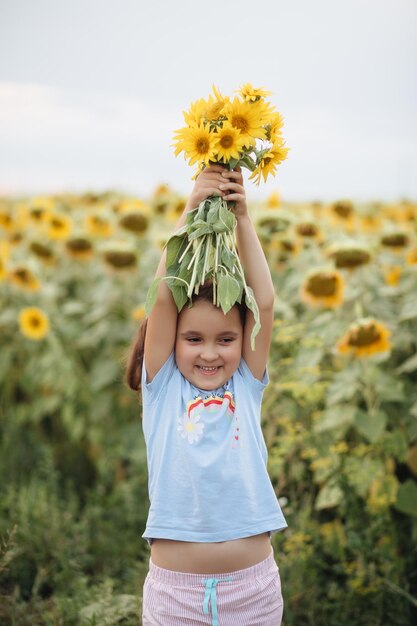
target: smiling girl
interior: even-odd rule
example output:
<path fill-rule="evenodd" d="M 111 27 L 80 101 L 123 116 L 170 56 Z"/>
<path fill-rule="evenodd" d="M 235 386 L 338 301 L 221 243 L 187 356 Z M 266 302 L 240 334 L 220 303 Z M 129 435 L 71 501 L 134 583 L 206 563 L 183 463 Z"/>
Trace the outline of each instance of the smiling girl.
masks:
<path fill-rule="evenodd" d="M 261 329 L 256 337 L 255 350 L 251 350 L 251 335 L 255 322 L 252 312 L 237 304 L 226 314 L 214 305 L 211 285 L 207 283 L 179 313 L 165 280 L 160 282 L 157 300 L 149 317 L 139 330 L 132 350 L 127 373 L 128 384 L 135 390 L 142 389 L 143 430 L 147 448 L 150 507 L 144 537 L 150 545 L 149 571 L 143 589 L 143 625 L 280 626 L 283 607 L 279 572 L 271 544 L 271 534 L 287 527 L 267 471 L 267 451 L 261 428 L 261 403 L 264 389 L 268 383 L 267 365 L 274 313 L 274 290 L 269 269 L 248 210 L 241 171 L 228 171 L 219 166 L 210 166 L 200 174 L 176 229 L 184 225 L 187 213 L 211 195 L 220 195 L 233 202 L 231 208 L 236 218 L 237 245 L 247 284 L 252 287 L 260 313 Z M 155 275 L 161 277 L 166 275 L 166 256 L 164 251 Z"/>

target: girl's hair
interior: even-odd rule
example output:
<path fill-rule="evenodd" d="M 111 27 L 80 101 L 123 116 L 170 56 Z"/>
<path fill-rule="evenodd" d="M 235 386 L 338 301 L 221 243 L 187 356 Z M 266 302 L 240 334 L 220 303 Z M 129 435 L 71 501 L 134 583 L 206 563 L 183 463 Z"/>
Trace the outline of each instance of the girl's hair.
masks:
<path fill-rule="evenodd" d="M 141 391 L 141 382 L 144 352 L 144 347 L 147 324 L 147 317 L 138 326 L 137 332 L 127 353 L 124 358 L 124 365 L 126 369 L 125 380 L 127 384 L 133 391 Z M 193 294 L 191 300 L 193 304 L 200 300 L 204 300 L 213 303 L 213 290 L 212 283 L 206 283 L 200 287 L 198 294 Z M 235 305 L 238 309 L 243 328 L 245 324 L 247 306 L 245 304 L 237 302 Z"/>

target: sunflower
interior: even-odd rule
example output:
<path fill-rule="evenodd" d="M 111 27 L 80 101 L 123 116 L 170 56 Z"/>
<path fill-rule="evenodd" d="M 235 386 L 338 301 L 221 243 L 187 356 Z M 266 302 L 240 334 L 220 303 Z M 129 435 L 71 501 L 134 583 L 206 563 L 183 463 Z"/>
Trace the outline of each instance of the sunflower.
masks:
<path fill-rule="evenodd" d="M 14 222 L 12 217 L 7 210 L 0 210 L 0 227 L 7 231 L 11 231 L 14 227 Z"/>
<path fill-rule="evenodd" d="M 280 207 L 281 203 L 281 197 L 278 191 L 275 191 L 270 194 L 265 203 L 266 207 L 271 209 L 275 209 Z"/>
<path fill-rule="evenodd" d="M 136 266 L 137 260 L 135 254 L 131 252 L 117 251 L 109 251 L 104 254 L 104 259 L 107 264 L 113 268 L 119 270 L 127 269 L 131 269 Z"/>
<path fill-rule="evenodd" d="M 66 248 L 68 253 L 72 258 L 83 261 L 88 259 L 92 257 L 93 253 L 93 247 L 90 241 L 84 237 L 78 237 L 70 239 L 66 243 Z"/>
<path fill-rule="evenodd" d="M 29 210 L 29 219 L 36 224 L 42 224 L 46 222 L 51 218 L 52 212 L 48 209 L 42 206 L 34 205 Z"/>
<path fill-rule="evenodd" d="M 333 270 L 328 270 L 313 270 L 308 276 L 301 287 L 300 296 L 302 301 L 313 307 L 318 307 L 335 308 L 341 305 L 343 301 L 344 283 L 344 279 L 340 272 Z"/>
<path fill-rule="evenodd" d="M 0 257 L 0 281 L 4 281 L 7 277 L 7 273 L 5 263 L 1 256 Z"/>
<path fill-rule="evenodd" d="M 195 125 L 199 126 L 202 121 L 204 121 L 204 113 L 207 109 L 209 105 L 208 101 L 204 99 L 200 99 L 190 104 L 189 112 L 183 111 L 183 116 L 185 121 L 190 127 Z"/>
<path fill-rule="evenodd" d="M 299 223 L 295 225 L 294 230 L 297 235 L 305 240 L 312 240 L 319 241 L 323 240 L 323 235 L 321 231 L 317 225 L 312 221 L 305 221 Z"/>
<path fill-rule="evenodd" d="M 213 122 L 217 120 L 222 115 L 225 106 L 229 100 L 229 98 L 224 98 L 214 85 L 213 86 L 214 99 L 210 94 L 207 105 L 203 111 L 203 115 L 204 119 L 208 122 Z"/>
<path fill-rule="evenodd" d="M 370 263 L 371 259 L 371 254 L 365 247 L 355 242 L 347 242 L 345 243 L 338 243 L 334 244 L 328 248 L 327 253 L 328 256 L 333 259 L 337 268 L 343 268 L 352 269 Z"/>
<path fill-rule="evenodd" d="M 109 221 L 99 215 L 88 215 L 85 219 L 85 227 L 88 233 L 92 235 L 104 237 L 110 236 L 113 232 L 113 228 Z"/>
<path fill-rule="evenodd" d="M 408 234 L 403 232 L 398 231 L 398 232 L 389 233 L 389 234 L 382 235 L 380 241 L 382 245 L 388 248 L 392 251 L 397 252 L 402 252 L 403 248 L 407 247 L 410 243 Z"/>
<path fill-rule="evenodd" d="M 123 216 L 119 221 L 119 225 L 126 230 L 130 231 L 138 235 L 144 234 L 147 230 L 149 225 L 149 221 L 147 216 L 138 212 L 133 213 L 129 213 Z"/>
<path fill-rule="evenodd" d="M 136 320 L 137 321 L 141 321 L 146 317 L 146 313 L 145 308 L 142 304 L 142 306 L 139 306 L 134 309 L 133 310 L 131 314 L 132 319 Z"/>
<path fill-rule="evenodd" d="M 392 347 L 389 338 L 391 333 L 387 327 L 382 323 L 370 318 L 363 318 L 351 326 L 350 328 L 337 344 L 337 351 L 342 354 L 351 353 L 357 358 L 367 357 L 377 353 L 387 352 Z"/>
<path fill-rule="evenodd" d="M 385 268 L 384 273 L 384 278 L 387 285 L 393 286 L 397 286 L 399 282 L 400 277 L 402 273 L 402 267 L 398 265 L 392 265 L 394 266 L 389 266 Z"/>
<path fill-rule="evenodd" d="M 28 307 L 21 310 L 19 314 L 19 324 L 21 333 L 30 340 L 41 340 L 46 336 L 49 330 L 49 320 L 46 314 L 40 309 L 36 307 Z"/>
<path fill-rule="evenodd" d="M 29 248 L 32 253 L 40 259 L 47 265 L 52 264 L 57 260 L 53 251 L 53 250 L 43 243 L 38 241 L 31 241 Z"/>
<path fill-rule="evenodd" d="M 230 159 L 239 159 L 244 147 L 244 139 L 238 130 L 231 125 L 232 124 L 225 123 L 222 128 L 219 128 L 216 133 L 216 150 L 217 158 L 221 159 L 223 163 L 228 163 Z"/>
<path fill-rule="evenodd" d="M 9 242 L 4 240 L 0 240 L 0 259 L 1 259 L 5 262 L 9 261 L 10 259 L 10 244 Z"/>
<path fill-rule="evenodd" d="M 10 272 L 9 277 L 10 281 L 17 286 L 27 291 L 34 292 L 39 291 L 41 285 L 37 278 L 36 278 L 28 268 L 21 266 L 16 268 Z"/>
<path fill-rule="evenodd" d="M 417 248 L 412 248 L 408 250 L 406 257 L 406 263 L 409 265 L 416 265 L 417 263 Z"/>
<path fill-rule="evenodd" d="M 169 185 L 165 183 L 160 183 L 162 184 L 157 185 L 154 190 L 153 193 L 153 198 L 157 198 L 163 196 L 165 197 L 171 193 L 171 189 Z"/>
<path fill-rule="evenodd" d="M 262 157 L 257 167 L 248 179 L 255 179 L 255 183 L 259 185 L 262 176 L 265 182 L 270 174 L 275 175 L 277 166 L 286 159 L 289 149 L 284 146 L 284 141 L 274 143 Z"/>
<path fill-rule="evenodd" d="M 244 146 L 249 147 L 254 146 L 257 139 L 266 139 L 266 131 L 263 125 L 264 118 L 261 107 L 258 107 L 257 104 L 251 104 L 248 102 L 242 102 L 236 98 L 224 107 L 224 112 L 229 122 L 234 128 L 238 129 L 244 138 Z"/>
<path fill-rule="evenodd" d="M 355 225 L 356 216 L 353 204 L 349 199 L 335 201 L 328 206 L 325 212 L 327 215 L 331 223 L 336 226 L 341 226 L 348 231 L 352 231 Z"/>
<path fill-rule="evenodd" d="M 189 158 L 189 165 L 194 165 L 195 163 L 209 165 L 210 161 L 213 161 L 215 157 L 215 136 L 202 121 L 199 125 L 195 125 L 181 129 L 175 132 L 176 136 L 176 146 L 175 153 L 176 157 L 182 151 L 184 151 L 186 159 Z"/>
<path fill-rule="evenodd" d="M 273 112 L 265 111 L 268 115 L 268 122 L 266 127 L 267 131 L 267 137 L 270 142 L 275 143 L 280 136 L 281 138 L 281 130 L 284 123 L 283 117 L 278 111 Z"/>
<path fill-rule="evenodd" d="M 64 215 L 60 214 L 49 214 L 46 224 L 47 235 L 50 239 L 54 240 L 58 240 L 65 239 L 69 236 L 72 230 L 72 220 L 68 217 Z"/>
<path fill-rule="evenodd" d="M 263 87 L 259 88 L 254 88 L 250 83 L 246 83 L 241 86 L 239 90 L 236 90 L 246 102 L 254 102 L 258 101 L 262 98 L 272 94 L 272 92 L 266 91 Z"/>

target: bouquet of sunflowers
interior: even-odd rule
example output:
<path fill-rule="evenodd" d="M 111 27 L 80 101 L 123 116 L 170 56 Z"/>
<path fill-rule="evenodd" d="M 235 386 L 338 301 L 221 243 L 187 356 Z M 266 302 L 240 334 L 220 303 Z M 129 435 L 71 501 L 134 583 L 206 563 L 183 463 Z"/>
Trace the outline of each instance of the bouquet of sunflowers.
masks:
<path fill-rule="evenodd" d="M 248 82 L 239 89 L 237 98 L 224 97 L 213 85 L 213 93 L 207 100 L 200 99 L 191 104 L 189 111 L 183 113 L 186 126 L 175 132 L 175 156 L 183 152 L 190 165 L 198 165 L 193 179 L 206 167 L 216 164 L 231 170 L 239 166 L 251 170 L 250 178 L 258 184 L 263 176 L 264 182 L 270 174 L 275 175 L 276 167 L 286 158 L 288 151 L 281 133 L 284 118 L 265 98 L 271 94 L 262 88 L 255 89 Z M 236 218 L 229 209 L 227 199 L 212 195 L 187 214 L 186 224 L 167 241 L 167 281 L 179 312 L 206 280 L 213 283 L 213 303 L 227 313 L 236 302 L 241 302 L 244 294 L 246 306 L 253 312 L 256 322 L 252 335 L 252 349 L 254 345 L 254 339 L 260 327 L 258 309 L 252 290 L 246 283 L 243 270 L 236 250 L 235 237 Z M 147 311 L 151 309 L 156 298 L 160 277 L 150 287 L 147 300 Z"/>

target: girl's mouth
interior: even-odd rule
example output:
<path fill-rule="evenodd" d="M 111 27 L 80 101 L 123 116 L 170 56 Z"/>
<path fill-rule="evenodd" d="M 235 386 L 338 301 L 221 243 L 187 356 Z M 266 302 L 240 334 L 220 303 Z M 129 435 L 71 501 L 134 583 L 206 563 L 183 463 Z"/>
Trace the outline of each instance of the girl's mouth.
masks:
<path fill-rule="evenodd" d="M 218 372 L 219 368 L 218 366 L 213 367 L 197 366 L 200 372 L 204 375 L 208 376 L 212 376 L 216 374 Z"/>

